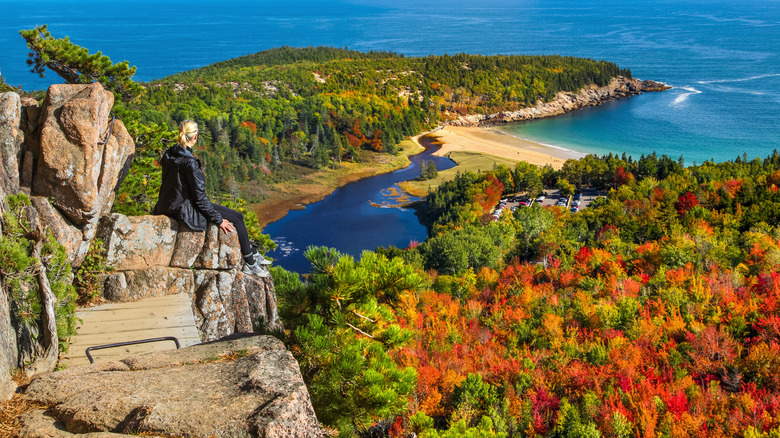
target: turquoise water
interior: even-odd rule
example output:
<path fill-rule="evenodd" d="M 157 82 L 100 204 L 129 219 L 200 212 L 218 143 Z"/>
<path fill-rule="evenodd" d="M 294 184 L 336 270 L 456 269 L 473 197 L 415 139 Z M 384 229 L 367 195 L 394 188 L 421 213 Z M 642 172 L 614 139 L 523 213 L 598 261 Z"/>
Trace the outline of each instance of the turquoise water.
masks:
<path fill-rule="evenodd" d="M 327 45 L 362 50 L 390 50 L 411 56 L 463 52 L 487 54 L 560 54 L 610 60 L 631 69 L 636 77 L 663 81 L 676 88 L 660 94 L 648 94 L 618 103 L 554 119 L 506 127 L 514 135 L 583 152 L 627 152 L 636 156 L 654 151 L 674 156 L 684 155 L 687 163 L 708 159 L 725 160 L 746 154 L 750 157 L 765 156 L 780 144 L 777 133 L 780 126 L 780 1 L 650 1 L 498 0 L 489 2 L 400 0 L 393 2 L 374 0 L 298 1 L 224 1 L 202 0 L 111 2 L 82 1 L 0 1 L 0 70 L 9 83 L 31 89 L 44 87 L 55 78 L 40 79 L 25 70 L 26 48 L 17 30 L 47 23 L 55 36 L 69 35 L 76 43 L 138 66 L 137 79 L 148 80 L 233 57 L 282 45 L 300 46 Z"/>
<path fill-rule="evenodd" d="M 649 94 L 601 107 L 541 121 L 507 126 L 505 130 L 514 135 L 583 152 L 625 152 L 636 157 L 654 151 L 676 157 L 683 155 L 687 163 L 712 159 L 723 161 L 747 154 L 749 158 L 766 156 L 780 144 L 780 3 L 776 2 L 690 2 L 660 3 L 653 6 L 641 2 L 610 9 L 601 17 L 603 24 L 596 26 L 583 15 L 572 16 L 558 23 L 561 28 L 569 26 L 574 36 L 563 38 L 589 56 L 613 60 L 632 69 L 634 76 L 662 81 L 676 88 L 662 93 Z"/>

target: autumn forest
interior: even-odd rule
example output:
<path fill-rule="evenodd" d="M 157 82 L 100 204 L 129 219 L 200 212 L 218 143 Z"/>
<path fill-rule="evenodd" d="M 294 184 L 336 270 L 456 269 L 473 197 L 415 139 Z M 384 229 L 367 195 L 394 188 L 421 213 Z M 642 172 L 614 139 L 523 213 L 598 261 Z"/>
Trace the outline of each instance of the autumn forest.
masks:
<path fill-rule="evenodd" d="M 415 247 L 368 250 L 358 261 L 327 248 L 310 248 L 307 254 L 314 273 L 305 281 L 276 267 L 274 273 L 285 319 L 292 329 L 291 345 L 299 360 L 321 420 L 344 434 L 381 430 L 392 436 L 501 436 L 610 437 L 653 436 L 775 436 L 780 433 L 779 332 L 780 275 L 777 269 L 780 252 L 777 218 L 780 211 L 780 156 L 776 152 L 763 160 L 710 163 L 686 167 L 666 157 L 647 156 L 638 161 L 610 156 L 568 161 L 560 172 L 546 172 L 545 178 L 571 178 L 606 190 L 609 194 L 575 215 L 559 207 L 523 207 L 492 222 L 490 212 L 502 196 L 516 192 L 524 177 L 545 170 L 521 163 L 514 169 L 500 167 L 489 173 L 461 175 L 429 196 L 425 208 L 432 226 L 431 238 Z"/>

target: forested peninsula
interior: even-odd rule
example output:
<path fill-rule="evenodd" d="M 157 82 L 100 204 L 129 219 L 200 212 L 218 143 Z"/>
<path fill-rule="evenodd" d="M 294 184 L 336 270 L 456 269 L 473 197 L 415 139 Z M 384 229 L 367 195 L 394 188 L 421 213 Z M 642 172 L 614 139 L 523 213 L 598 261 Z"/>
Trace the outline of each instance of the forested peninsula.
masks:
<path fill-rule="evenodd" d="M 295 203 L 315 201 L 345 182 L 405 165 L 405 159 L 398 156 L 399 150 L 413 151 L 415 145 L 402 145 L 402 140 L 446 123 L 471 116 L 505 114 L 556 102 L 559 92 L 576 93 L 613 86 L 618 78 L 632 86 L 578 107 L 642 92 L 629 71 L 609 62 L 559 56 L 485 56 L 464 54 L 420 57 L 407 57 L 389 52 L 361 52 L 326 47 L 306 48 L 282 47 L 225 61 L 143 84 L 146 90 L 142 97 L 116 110 L 121 118 L 138 120 L 141 143 L 136 164 L 120 194 L 118 210 L 125 206 L 129 212 L 148 210 L 153 202 L 157 173 L 153 162 L 160 154 L 169 130 L 184 118 L 194 119 L 202 128 L 197 154 L 204 160 L 209 194 L 216 198 L 245 199 L 252 203 L 261 203 L 262 223 L 281 217 L 272 211 L 285 210 Z"/>

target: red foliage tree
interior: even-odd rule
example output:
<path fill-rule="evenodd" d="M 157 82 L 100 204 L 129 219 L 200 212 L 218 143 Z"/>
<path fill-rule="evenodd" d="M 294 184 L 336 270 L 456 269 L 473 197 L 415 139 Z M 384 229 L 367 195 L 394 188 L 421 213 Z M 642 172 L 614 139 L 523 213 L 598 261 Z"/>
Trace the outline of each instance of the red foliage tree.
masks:
<path fill-rule="evenodd" d="M 699 202 L 695 195 L 689 191 L 679 197 L 677 202 L 675 202 L 674 206 L 680 216 L 683 216 L 691 209 L 699 204 Z"/>
<path fill-rule="evenodd" d="M 578 252 L 575 256 L 575 260 L 579 263 L 585 265 L 589 263 L 590 259 L 593 254 L 592 250 L 585 246 L 583 246 Z"/>
<path fill-rule="evenodd" d="M 684 392 L 679 391 L 674 394 L 669 396 L 664 400 L 668 406 L 669 412 L 675 416 L 677 420 L 680 420 L 683 413 L 688 411 L 688 400 Z"/>
<path fill-rule="evenodd" d="M 256 124 L 250 121 L 245 121 L 241 123 L 241 126 L 248 128 L 253 134 L 257 134 L 257 128 Z"/>
<path fill-rule="evenodd" d="M 346 133 L 346 137 L 349 143 L 352 147 L 358 148 L 362 146 L 363 142 L 360 138 L 357 137 L 350 133 Z"/>
<path fill-rule="evenodd" d="M 489 213 L 501 198 L 503 192 L 504 186 L 493 174 L 488 174 L 482 184 L 482 189 L 472 195 L 473 197 L 473 201 L 481 206 L 483 214 Z"/>
<path fill-rule="evenodd" d="M 627 183 L 629 179 L 629 173 L 621 166 L 616 169 L 615 178 L 614 182 L 616 187 L 619 187 Z"/>
<path fill-rule="evenodd" d="M 485 195 L 483 207 L 484 210 L 487 211 L 495 205 L 496 205 L 501 198 L 504 188 L 504 184 L 499 181 L 493 174 L 489 174 L 486 178 L 488 184 L 484 191 Z"/>

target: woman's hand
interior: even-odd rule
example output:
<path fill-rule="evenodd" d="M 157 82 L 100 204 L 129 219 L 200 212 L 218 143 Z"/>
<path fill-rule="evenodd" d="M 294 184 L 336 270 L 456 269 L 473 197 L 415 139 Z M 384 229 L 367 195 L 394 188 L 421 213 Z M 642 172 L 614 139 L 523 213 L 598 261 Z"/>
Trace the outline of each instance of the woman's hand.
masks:
<path fill-rule="evenodd" d="M 234 226 L 231 222 L 224 218 L 222 222 L 219 226 L 220 229 L 227 234 L 228 233 L 235 231 L 235 227 Z"/>

